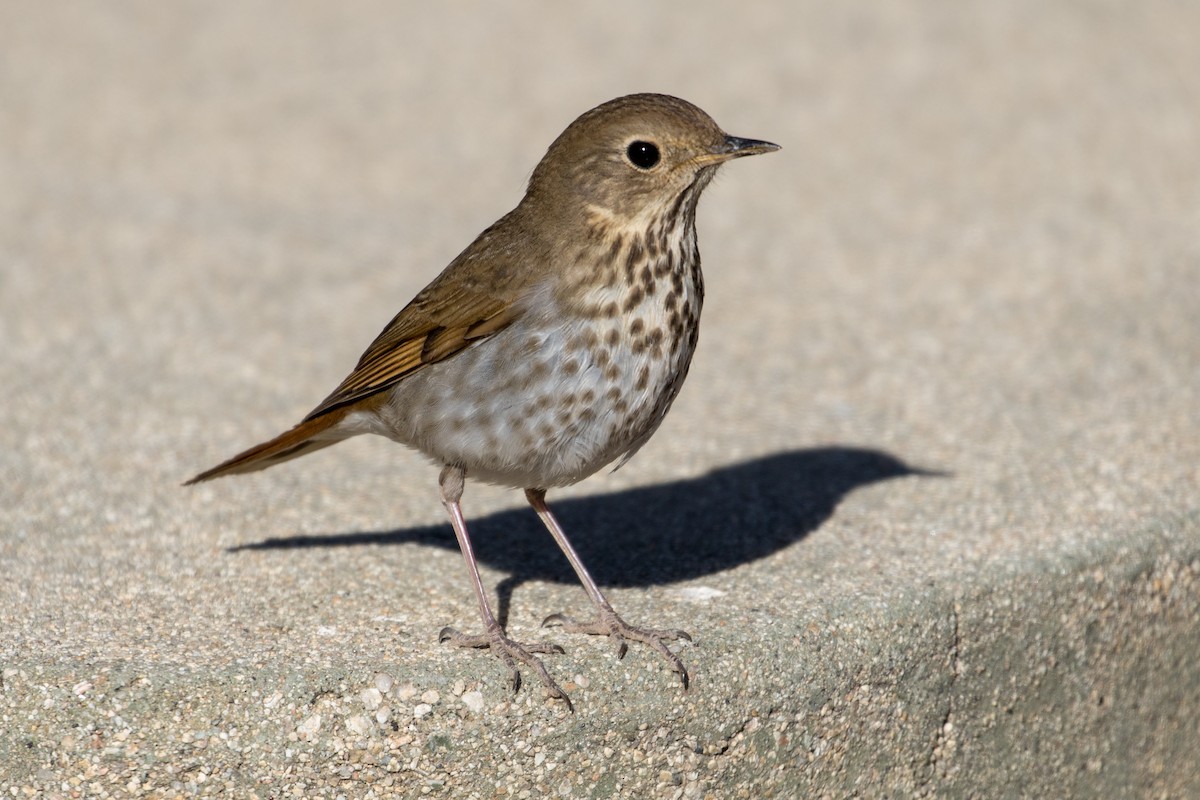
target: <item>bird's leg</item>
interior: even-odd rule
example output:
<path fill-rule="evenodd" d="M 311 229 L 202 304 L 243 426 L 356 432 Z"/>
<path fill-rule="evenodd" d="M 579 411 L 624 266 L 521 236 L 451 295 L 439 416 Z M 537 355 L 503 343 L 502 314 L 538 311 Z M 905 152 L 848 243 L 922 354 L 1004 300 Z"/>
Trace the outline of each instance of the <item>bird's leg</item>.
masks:
<path fill-rule="evenodd" d="M 628 649 L 627 640 L 638 641 L 649 645 L 663 656 L 679 676 L 685 689 L 689 683 L 689 675 L 681 659 L 668 648 L 664 640 L 691 640 L 690 635 L 680 629 L 659 630 L 634 627 L 620 618 L 605 597 L 570 543 L 561 527 L 545 502 L 545 489 L 526 489 L 526 498 L 539 516 L 572 566 L 597 611 L 597 617 L 592 622 L 582 622 L 561 614 L 552 614 L 543 621 L 543 625 L 560 625 L 566 632 L 609 636 L 617 641 L 617 657 L 623 659 Z"/>
<path fill-rule="evenodd" d="M 447 466 L 442 470 L 439 480 L 442 502 L 448 513 L 470 576 L 484 626 L 482 634 L 467 635 L 447 626 L 439 632 L 439 640 L 457 647 L 488 648 L 509 668 L 512 691 L 516 694 L 522 684 L 517 661 L 535 670 L 550 694 L 566 702 L 569 709 L 574 710 L 569 698 L 553 679 L 543 663 L 535 654 L 564 653 L 563 649 L 557 645 L 542 643 L 523 644 L 508 638 L 505 631 L 493 614 L 485 592 L 460 505 L 465 479 L 465 469 L 455 466 Z"/>

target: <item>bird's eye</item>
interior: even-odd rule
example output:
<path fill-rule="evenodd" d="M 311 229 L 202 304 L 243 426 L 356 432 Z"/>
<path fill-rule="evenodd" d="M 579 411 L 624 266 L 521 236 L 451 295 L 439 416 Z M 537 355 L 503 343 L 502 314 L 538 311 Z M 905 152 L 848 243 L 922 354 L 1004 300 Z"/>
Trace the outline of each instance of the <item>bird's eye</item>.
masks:
<path fill-rule="evenodd" d="M 654 167 L 660 160 L 660 153 L 657 145 L 646 141 L 638 140 L 633 142 L 628 146 L 626 154 L 630 162 L 639 169 L 648 170 Z"/>

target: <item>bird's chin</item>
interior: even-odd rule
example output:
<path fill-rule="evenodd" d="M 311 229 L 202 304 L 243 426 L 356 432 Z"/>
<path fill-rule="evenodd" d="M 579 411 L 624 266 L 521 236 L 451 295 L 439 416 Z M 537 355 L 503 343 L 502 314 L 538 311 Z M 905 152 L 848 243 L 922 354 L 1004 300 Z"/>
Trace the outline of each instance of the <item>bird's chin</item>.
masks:
<path fill-rule="evenodd" d="M 695 179 L 692 186 L 693 190 L 699 191 L 704 189 L 715 177 L 721 165 L 725 162 L 722 160 L 704 166 L 697 170 Z"/>

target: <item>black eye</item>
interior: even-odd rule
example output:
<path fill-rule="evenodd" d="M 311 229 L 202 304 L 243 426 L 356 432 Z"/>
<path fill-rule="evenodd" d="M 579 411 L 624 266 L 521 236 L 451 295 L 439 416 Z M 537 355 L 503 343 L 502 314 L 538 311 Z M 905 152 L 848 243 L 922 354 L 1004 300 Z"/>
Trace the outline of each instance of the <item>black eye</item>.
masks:
<path fill-rule="evenodd" d="M 627 149 L 627 157 L 634 166 L 646 170 L 653 168 L 660 160 L 660 153 L 658 147 L 650 142 L 639 140 L 631 143 Z"/>

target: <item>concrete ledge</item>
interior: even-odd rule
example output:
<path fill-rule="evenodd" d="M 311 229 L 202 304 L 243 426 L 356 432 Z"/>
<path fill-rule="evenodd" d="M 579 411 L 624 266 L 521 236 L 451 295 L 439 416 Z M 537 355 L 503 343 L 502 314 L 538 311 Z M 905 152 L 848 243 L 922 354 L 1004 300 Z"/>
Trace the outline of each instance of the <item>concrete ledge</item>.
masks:
<path fill-rule="evenodd" d="M 1200 5 L 1172 2 L 777 3 L 736 9 L 722 3 L 485 4 L 175 3 L 78 2 L 0 7 L 0 663 L 0 795 L 6 797 L 895 797 L 1198 797 L 1200 474 L 1196 154 L 1200 152 Z M 666 90 L 697 103 L 733 133 L 782 143 L 782 153 L 739 164 L 707 191 L 698 213 L 707 292 L 698 357 L 665 425 L 629 465 L 549 498 L 576 545 L 626 620 L 692 632 L 680 654 L 695 676 L 689 693 L 653 654 L 536 627 L 549 612 L 582 613 L 584 596 L 519 495 L 469 483 L 464 509 L 512 634 L 564 645 L 548 665 L 576 700 L 573 716 L 529 685 L 514 698 L 495 659 L 437 645 L 440 626 L 471 627 L 476 611 L 435 492 L 436 468 L 382 440 L 350 442 L 255 476 L 180 489 L 182 479 L 292 424 L 330 391 L 385 322 L 484 227 L 511 208 L 544 147 L 582 110 L 622 93 Z"/>
<path fill-rule="evenodd" d="M 856 606 L 852 598 L 829 599 L 842 612 L 802 627 L 763 611 L 740 629 L 710 632 L 684 654 L 696 666 L 696 686 L 684 695 L 646 653 L 634 653 L 623 663 L 585 644 L 586 664 L 555 660 L 556 672 L 576 670 L 577 715 L 540 699 L 537 687 L 506 700 L 501 671 L 484 661 L 487 680 L 468 689 L 459 674 L 478 672 L 482 664 L 434 649 L 416 663 L 367 665 L 335 660 L 301 666 L 286 658 L 224 666 L 114 662 L 50 662 L 11 656 L 3 666 L 0 786 L 19 797 L 202 796 L 231 792 L 239 796 L 505 796 L 620 797 L 971 796 L 1185 797 L 1200 791 L 1200 771 L 1192 757 L 1200 712 L 1200 674 L 1193 657 L 1200 645 L 1200 554 L 1195 516 L 1159 524 L 1131 539 L 1142 545 L 1043 568 L 954 596 L 942 586 L 894 599 L 886 615 Z"/>

